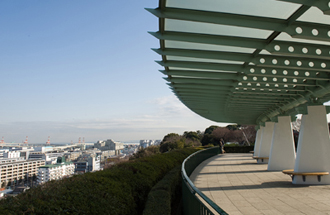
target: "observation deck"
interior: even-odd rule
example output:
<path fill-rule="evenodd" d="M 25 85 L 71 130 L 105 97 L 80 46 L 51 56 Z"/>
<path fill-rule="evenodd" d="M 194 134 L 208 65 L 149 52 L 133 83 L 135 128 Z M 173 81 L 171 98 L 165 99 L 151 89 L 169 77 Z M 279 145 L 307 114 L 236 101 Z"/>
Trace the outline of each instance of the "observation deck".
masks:
<path fill-rule="evenodd" d="M 313 186 L 303 185 L 295 185 L 291 183 L 291 178 L 280 171 L 267 171 L 267 164 L 256 164 L 249 154 L 224 154 L 212 157 L 206 160 L 199 165 L 192 174 L 190 178 L 196 187 L 228 214 L 233 215 L 251 214 L 255 215 L 268 214 L 283 214 L 287 215 L 292 214 L 330 214 L 330 185 Z"/>
<path fill-rule="evenodd" d="M 160 41 L 160 47 L 153 50 L 161 55 L 161 61 L 157 61 L 164 69 L 160 71 L 165 75 L 164 79 L 178 99 L 190 109 L 201 116 L 216 122 L 256 125 L 257 132 L 253 157 L 269 159 L 258 159 L 258 163 L 267 163 L 267 170 L 272 171 L 292 170 L 291 175 L 303 173 L 309 175 L 316 172 L 325 174 L 330 172 L 330 144 L 327 114 L 330 110 L 329 106 L 323 106 L 330 98 L 330 0 L 224 0 L 220 1 L 206 0 L 159 0 L 159 8 L 147 10 L 159 18 L 159 31 L 150 33 Z M 323 175 L 321 181 L 319 177 L 293 177 L 292 184 L 330 184 L 330 175 Z M 302 114 L 298 146 L 296 151 L 293 140 L 291 121 L 295 120 L 297 114 Z"/>

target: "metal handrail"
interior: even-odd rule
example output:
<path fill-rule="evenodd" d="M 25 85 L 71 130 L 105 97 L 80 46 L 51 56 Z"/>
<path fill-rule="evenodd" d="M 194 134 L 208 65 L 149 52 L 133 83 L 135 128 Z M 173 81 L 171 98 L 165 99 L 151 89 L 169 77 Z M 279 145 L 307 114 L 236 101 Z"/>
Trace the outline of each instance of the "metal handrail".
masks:
<path fill-rule="evenodd" d="M 214 215 L 214 214 L 198 197 L 202 198 L 212 209 L 221 215 L 229 215 L 198 189 L 197 189 L 188 176 L 192 173 L 195 168 L 202 162 L 207 159 L 213 156 L 218 154 L 219 150 L 219 147 L 213 147 L 205 150 L 198 151 L 192 154 L 183 161 L 181 170 L 182 176 L 183 192 L 182 192 L 184 203 L 183 207 L 184 209 L 184 214 L 187 215 L 197 214 Z M 188 173 L 187 175 L 186 168 L 186 164 L 189 165 Z M 190 196 L 185 196 L 186 193 Z M 188 192 L 186 192 L 189 191 L 189 195 Z M 198 194 L 198 196 L 195 195 Z"/>

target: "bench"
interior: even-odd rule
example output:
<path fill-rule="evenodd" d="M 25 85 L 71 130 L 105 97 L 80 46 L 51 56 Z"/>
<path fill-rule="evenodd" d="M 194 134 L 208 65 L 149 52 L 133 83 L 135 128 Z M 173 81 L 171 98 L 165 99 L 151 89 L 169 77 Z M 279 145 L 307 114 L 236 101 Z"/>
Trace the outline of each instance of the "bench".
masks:
<path fill-rule="evenodd" d="M 257 163 L 258 162 L 260 158 L 261 162 L 264 162 L 264 159 L 269 159 L 269 157 L 263 157 L 253 156 L 253 159 L 257 159 Z"/>
<path fill-rule="evenodd" d="M 306 176 L 317 176 L 318 181 L 320 182 L 321 180 L 321 176 L 325 175 L 329 175 L 329 172 L 294 172 L 294 169 L 289 169 L 287 170 L 283 170 L 282 173 L 290 175 L 292 178 L 293 181 L 294 177 L 294 176 L 299 175 L 301 175 L 304 182 L 306 181 Z"/>
<path fill-rule="evenodd" d="M 254 151 L 250 151 L 248 152 L 254 154 Z"/>

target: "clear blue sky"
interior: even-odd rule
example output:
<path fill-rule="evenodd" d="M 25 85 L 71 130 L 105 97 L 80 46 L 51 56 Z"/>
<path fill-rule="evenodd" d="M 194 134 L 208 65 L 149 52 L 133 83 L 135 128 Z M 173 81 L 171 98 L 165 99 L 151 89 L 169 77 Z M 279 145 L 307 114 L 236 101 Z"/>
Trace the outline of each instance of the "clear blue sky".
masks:
<path fill-rule="evenodd" d="M 47 137 L 51 135 L 51 142 L 77 142 L 79 137 L 85 137 L 85 142 L 93 142 L 98 140 L 111 138 L 115 140 L 126 141 L 144 139 L 160 139 L 168 133 L 173 132 L 180 134 L 187 130 L 203 130 L 214 123 L 194 114 L 176 99 L 162 78 L 163 76 L 158 70 L 163 68 L 153 61 L 162 59 L 150 49 L 159 47 L 159 41 L 146 32 L 158 30 L 158 19 L 143 9 L 158 7 L 158 0 L 125 1 L 111 0 L 72 0 L 68 1 L 62 0 L 53 1 L 35 0 L 24 1 L 20 0 L 0 1 L 0 85 L 1 89 L 0 100 L 0 139 L 3 135 L 6 142 L 21 142 L 29 135 L 29 142 L 41 143 L 47 141 Z"/>

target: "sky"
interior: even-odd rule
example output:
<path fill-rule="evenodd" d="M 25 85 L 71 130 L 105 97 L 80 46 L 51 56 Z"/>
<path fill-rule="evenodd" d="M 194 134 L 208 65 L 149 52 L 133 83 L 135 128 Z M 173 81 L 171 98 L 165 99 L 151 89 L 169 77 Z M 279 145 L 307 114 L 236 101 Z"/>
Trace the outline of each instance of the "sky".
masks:
<path fill-rule="evenodd" d="M 5 0 L 0 2 L 0 88 L 0 138 L 4 137 L 5 142 L 23 142 L 28 135 L 29 143 L 45 143 L 50 135 L 51 143 L 62 143 L 77 142 L 79 137 L 85 138 L 85 142 L 94 142 L 98 140 L 109 139 L 125 142 L 143 139 L 162 139 L 168 132 L 181 134 L 185 131 L 205 130 L 210 125 L 227 125 L 209 121 L 192 112 L 177 99 L 163 80 L 164 75 L 157 70 L 164 69 L 153 61 L 162 59 L 150 48 L 159 48 L 159 41 L 146 32 L 158 30 L 158 19 L 143 8 L 155 8 L 159 5 L 157 0 L 124 1 L 114 0 L 72 0 L 68 1 L 62 0 L 53 1 L 35 0 L 24 1 L 20 0 Z"/>

